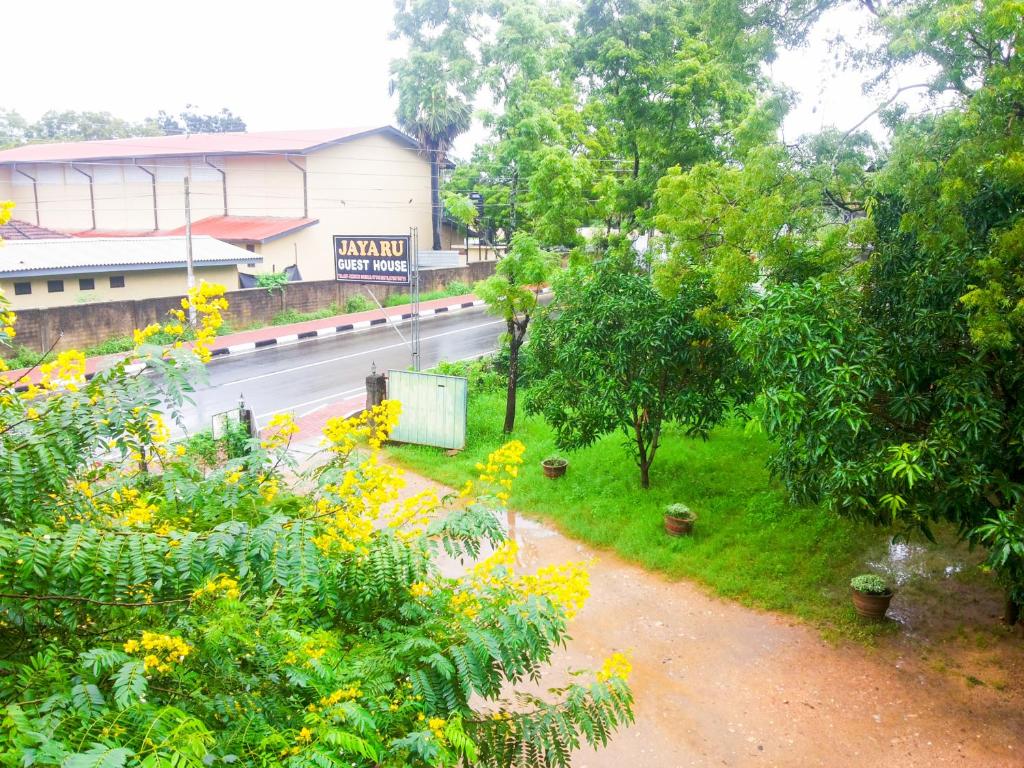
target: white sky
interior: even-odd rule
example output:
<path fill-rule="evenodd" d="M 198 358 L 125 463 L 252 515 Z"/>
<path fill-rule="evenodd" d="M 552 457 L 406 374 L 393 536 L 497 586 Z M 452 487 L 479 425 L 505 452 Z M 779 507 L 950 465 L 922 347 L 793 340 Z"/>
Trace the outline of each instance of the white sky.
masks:
<path fill-rule="evenodd" d="M 164 109 L 173 113 L 189 102 L 210 113 L 226 106 L 245 119 L 250 130 L 275 130 L 394 123 L 394 99 L 388 97 L 389 61 L 403 52 L 400 44 L 387 40 L 393 8 L 391 0 L 181 0 L 159 4 L 142 0 L 26 0 L 2 3 L 2 24 L 0 106 L 16 110 L 32 121 L 49 109 L 98 110 L 136 121 Z M 784 53 L 772 67 L 772 75 L 800 93 L 800 102 L 785 124 L 786 139 L 831 124 L 846 130 L 875 107 L 875 101 L 860 94 L 861 73 L 836 73 L 825 41 L 836 29 L 851 33 L 864 14 L 840 9 L 826 17 L 806 49 Z M 456 153 L 465 157 L 483 132 L 478 128 L 460 140 Z"/>

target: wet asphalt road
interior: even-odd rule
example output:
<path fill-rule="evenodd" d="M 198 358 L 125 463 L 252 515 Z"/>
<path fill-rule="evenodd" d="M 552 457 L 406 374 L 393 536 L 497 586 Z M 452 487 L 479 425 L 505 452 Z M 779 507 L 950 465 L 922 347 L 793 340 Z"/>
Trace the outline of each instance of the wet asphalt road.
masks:
<path fill-rule="evenodd" d="M 185 423 L 189 432 L 209 427 L 215 414 L 236 408 L 241 395 L 253 410 L 260 425 L 276 412 L 293 411 L 298 418 L 330 403 L 358 396 L 365 390 L 365 379 L 374 363 L 378 371 L 409 368 L 412 362 L 409 348 L 389 324 L 373 329 L 216 359 L 207 366 L 208 380 L 189 396 L 195 405 L 185 407 Z M 429 368 L 441 361 L 476 357 L 494 351 L 505 324 L 481 307 L 421 319 L 421 368 Z M 407 321 L 397 327 L 409 339 L 410 327 Z"/>

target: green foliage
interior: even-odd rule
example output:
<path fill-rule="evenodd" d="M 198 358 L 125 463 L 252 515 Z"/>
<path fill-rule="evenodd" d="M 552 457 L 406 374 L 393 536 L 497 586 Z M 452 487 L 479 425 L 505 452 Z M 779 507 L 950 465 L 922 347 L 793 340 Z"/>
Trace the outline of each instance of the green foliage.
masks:
<path fill-rule="evenodd" d="M 202 462 L 209 467 L 215 466 L 219 462 L 220 454 L 220 447 L 211 430 L 204 430 L 191 435 L 182 443 L 187 455 Z"/>
<path fill-rule="evenodd" d="M 480 38 L 480 10 L 476 0 L 446 0 L 436 3 L 422 3 L 400 0 L 396 5 L 394 36 L 408 43 L 408 55 L 391 63 L 391 90 L 398 92 L 397 118 L 399 125 L 419 142 L 431 165 L 432 249 L 441 250 L 440 232 L 443 215 L 443 207 L 440 191 L 440 174 L 455 139 L 470 127 L 473 101 L 479 86 L 479 58 L 471 42 Z"/>
<path fill-rule="evenodd" d="M 333 419 L 325 429 L 332 446 L 326 465 L 301 474 L 287 450 L 294 426 L 287 417 L 272 420 L 260 440 L 248 441 L 244 458 L 232 458 L 234 438 L 226 439 L 228 459 L 216 467 L 200 466 L 195 457 L 208 455 L 210 441 L 195 438 L 179 452 L 167 445 L 166 417 L 176 421 L 193 380 L 188 350 L 140 347 L 151 372 L 146 377 L 129 374 L 123 361 L 82 382 L 79 356 L 58 357 L 52 383 L 18 397 L 5 386 L 0 399 L 0 739 L 0 765 L 117 768 L 205 765 L 212 759 L 247 767 L 520 765 L 521 754 L 561 767 L 576 745 L 602 745 L 613 730 L 631 721 L 631 695 L 621 679 L 580 683 L 553 692 L 530 711 L 515 710 L 501 696 L 527 680 L 536 684 L 552 654 L 566 640 L 568 609 L 549 592 L 524 590 L 504 565 L 493 564 L 487 581 L 443 577 L 434 556 L 478 557 L 482 544 L 501 545 L 495 495 L 485 495 L 446 507 L 422 496 L 385 514 L 383 528 L 375 527 L 383 503 L 396 497 L 396 475 L 378 462 L 374 448 L 386 433 L 370 433 L 370 456 L 354 449 L 364 423 Z M 375 416 L 379 424 L 393 423 L 390 405 Z"/>
<path fill-rule="evenodd" d="M 481 394 L 497 391 L 505 386 L 506 377 L 502 372 L 495 370 L 493 358 L 483 358 L 476 360 L 442 361 L 431 371 L 443 375 L 466 377 L 468 381 L 468 397 L 473 398 Z"/>
<path fill-rule="evenodd" d="M 879 595 L 884 595 L 889 593 L 890 589 L 885 579 L 875 574 L 861 574 L 850 579 L 850 587 L 855 590 L 866 594 Z"/>
<path fill-rule="evenodd" d="M 449 216 L 456 221 L 466 227 L 472 227 L 477 219 L 478 213 L 475 203 L 468 196 L 450 192 L 446 192 L 443 196 L 445 209 Z"/>
<path fill-rule="evenodd" d="M 695 513 L 685 504 L 676 502 L 668 505 L 665 509 L 665 513 L 670 516 L 686 520 L 690 520 L 692 521 L 696 519 Z"/>
<path fill-rule="evenodd" d="M 831 232 L 849 232 L 838 241 L 812 218 L 791 219 L 783 230 L 792 253 L 779 260 L 761 240 L 765 258 L 757 263 L 767 293 L 753 305 L 736 338 L 744 357 L 760 372 L 762 420 L 779 447 L 771 466 L 796 499 L 821 500 L 838 512 L 931 537 L 935 523 L 950 521 L 963 536 L 993 545 L 991 562 L 1011 595 L 1022 595 L 1021 571 L 1014 560 L 1024 497 L 1024 455 L 1020 437 L 1024 416 L 1021 241 L 1024 224 L 1024 185 L 1020 149 L 1024 141 L 1019 105 L 1024 97 L 1024 70 L 1018 49 L 1019 3 L 1000 1 L 973 6 L 940 0 L 898 4 L 878 14 L 886 63 L 927 60 L 936 74 L 924 84 L 936 92 L 954 90 L 958 96 L 936 114 L 912 119 L 895 109 L 884 116 L 894 134 L 891 148 L 871 173 L 843 175 L 840 162 L 853 136 L 821 136 L 817 148 L 829 147 L 833 162 L 799 169 L 810 187 L 817 183 L 829 205 L 865 218 L 855 226 L 831 226 Z M 790 265 L 814 264 L 815 270 L 802 274 Z M 831 244 L 831 256 L 821 259 L 822 247 Z M 833 194 L 844 188 L 851 198 Z"/>
<path fill-rule="evenodd" d="M 672 298 L 664 299 L 655 291 L 648 276 L 608 258 L 589 268 L 572 269 L 556 283 L 556 300 L 535 330 L 531 343 L 540 378 L 529 391 L 529 410 L 543 415 L 556 431 L 558 447 L 573 449 L 589 446 L 608 432 L 622 432 L 625 447 L 639 468 L 642 487 L 649 488 L 649 470 L 661 443 L 663 425 L 676 421 L 690 434 L 705 437 L 724 416 L 734 397 L 743 395 L 743 371 L 737 363 L 728 332 L 701 311 L 712 298 L 709 289 L 692 280 Z"/>
<path fill-rule="evenodd" d="M 283 292 L 285 287 L 289 281 L 287 273 L 283 272 L 279 273 L 262 273 L 257 275 L 257 283 L 258 287 L 265 288 L 272 294 L 276 291 Z"/>
<path fill-rule="evenodd" d="M 345 313 L 355 313 L 368 311 L 375 308 L 374 303 L 368 298 L 359 294 L 347 298 L 344 309 Z"/>
<path fill-rule="evenodd" d="M 188 133 L 203 133 L 246 130 L 244 121 L 224 107 L 219 113 L 205 115 L 198 113 L 189 103 L 179 115 L 173 116 L 162 110 L 154 117 L 149 117 L 137 124 L 117 117 L 108 112 L 64 110 L 49 110 L 36 121 L 31 123 L 15 111 L 0 109 L 0 147 L 11 147 L 27 143 L 80 141 L 125 138 L 139 136 L 181 135 Z"/>
<path fill-rule="evenodd" d="M 994 516 L 985 520 L 970 532 L 971 541 L 987 547 L 987 556 L 986 565 L 996 573 L 998 579 L 1005 589 L 1008 599 L 1019 606 L 1024 605 L 1024 526 L 1008 512 L 998 510 Z"/>
<path fill-rule="evenodd" d="M 557 493 L 542 471 L 540 460 L 559 455 L 554 432 L 541 417 L 520 414 L 516 435 L 529 446 L 513 491 L 512 506 L 534 518 L 549 521 L 566 535 L 673 579 L 690 578 L 710 587 L 716 594 L 759 608 L 783 612 L 835 628 L 845 635 L 862 636 L 864 629 L 845 599 L 850 574 L 859 572 L 889 546 L 886 532 L 858 522 L 838 517 L 818 507 L 787 503 L 785 490 L 770 479 L 764 464 L 773 447 L 763 434 L 746 431 L 743 424 L 730 421 L 716 428 L 708 441 L 689 437 L 671 424 L 652 472 L 652 488 L 642 490 L 615 434 L 599 438 L 593 445 L 573 452 L 571 470 L 558 480 Z M 503 394 L 493 393 L 470 399 L 466 449 L 455 457 L 422 446 L 400 446 L 390 450 L 403 464 L 456 488 L 503 433 L 493 414 L 503 405 Z M 678 539 L 665 536 L 662 520 L 666 507 L 682 497 L 700 517 L 700 524 L 693 537 Z"/>

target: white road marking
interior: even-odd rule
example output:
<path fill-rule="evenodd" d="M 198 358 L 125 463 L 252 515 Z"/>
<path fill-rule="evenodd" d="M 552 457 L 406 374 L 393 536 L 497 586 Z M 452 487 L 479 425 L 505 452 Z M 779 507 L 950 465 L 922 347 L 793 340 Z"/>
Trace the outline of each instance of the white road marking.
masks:
<path fill-rule="evenodd" d="M 349 390 L 334 393 L 318 398 L 286 407 L 281 409 L 256 415 L 257 420 L 275 415 L 280 413 L 298 410 L 300 408 L 333 398 L 357 394 L 365 391 L 365 388 L 357 388 Z"/>
<path fill-rule="evenodd" d="M 372 354 L 391 349 L 408 347 L 403 342 L 377 347 L 370 350 L 338 356 L 321 361 L 310 363 L 217 384 L 216 387 L 231 386 L 307 369 L 335 362 Z M 465 332 L 493 325 L 504 325 L 505 320 L 496 320 L 489 322 L 452 330 L 428 336 L 421 337 L 421 342 Z"/>

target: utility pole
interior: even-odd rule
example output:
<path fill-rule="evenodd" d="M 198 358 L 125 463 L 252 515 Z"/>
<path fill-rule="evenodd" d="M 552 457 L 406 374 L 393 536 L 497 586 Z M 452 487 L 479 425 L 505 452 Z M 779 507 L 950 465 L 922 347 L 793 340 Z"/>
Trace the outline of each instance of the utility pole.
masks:
<path fill-rule="evenodd" d="M 185 226 L 186 250 L 187 286 L 190 296 L 195 285 L 193 258 L 193 249 L 191 225 L 190 194 L 190 178 L 187 171 L 184 180 Z M 194 303 L 189 301 L 189 323 L 194 328 L 197 322 L 197 317 Z"/>
<path fill-rule="evenodd" d="M 411 343 L 412 363 L 413 371 L 421 371 L 420 340 L 420 273 L 418 252 L 419 248 L 418 228 L 413 226 L 410 230 L 411 240 L 411 305 Z"/>

